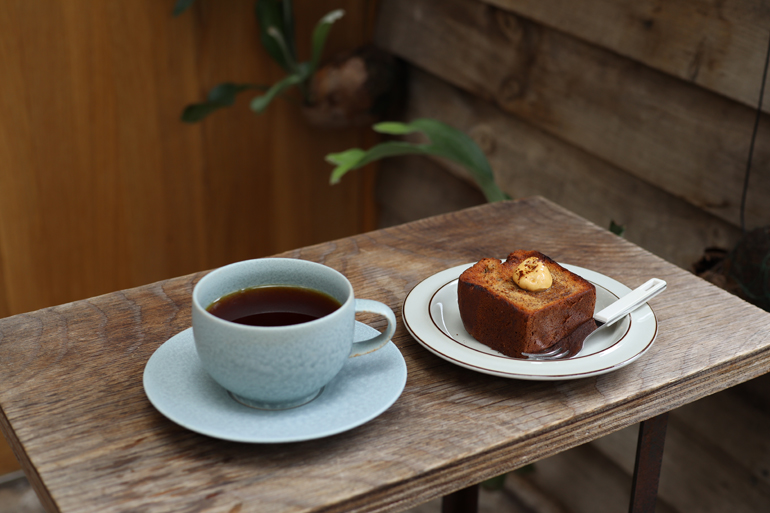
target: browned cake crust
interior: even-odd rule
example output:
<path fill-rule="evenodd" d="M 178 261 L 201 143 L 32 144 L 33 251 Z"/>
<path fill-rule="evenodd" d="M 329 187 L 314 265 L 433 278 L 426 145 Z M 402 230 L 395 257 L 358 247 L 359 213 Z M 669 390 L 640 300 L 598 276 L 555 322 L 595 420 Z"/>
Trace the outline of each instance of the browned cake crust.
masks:
<path fill-rule="evenodd" d="M 583 341 L 596 327 L 593 318 L 596 296 L 595 285 L 564 268 L 548 257 L 537 251 L 517 250 L 509 255 L 504 263 L 492 258 L 483 259 L 461 274 L 459 279 L 458 290 L 459 309 L 465 329 L 478 341 L 508 356 L 521 357 L 523 353 L 534 353 L 543 351 L 557 344 L 570 346 L 574 355 L 581 348 Z M 533 256 L 540 258 L 551 273 L 553 283 L 550 288 L 537 292 L 530 292 L 519 287 L 511 278 L 522 261 Z"/>

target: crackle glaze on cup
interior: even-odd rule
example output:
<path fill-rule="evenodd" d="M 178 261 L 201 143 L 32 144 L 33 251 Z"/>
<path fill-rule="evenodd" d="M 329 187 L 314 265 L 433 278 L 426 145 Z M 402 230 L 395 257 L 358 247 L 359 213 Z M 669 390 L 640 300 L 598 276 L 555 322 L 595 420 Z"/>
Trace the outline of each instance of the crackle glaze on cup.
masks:
<path fill-rule="evenodd" d="M 318 263 L 295 259 L 265 258 L 239 262 L 214 270 L 199 281 L 193 290 L 192 321 L 196 350 L 203 366 L 210 376 L 233 395 L 236 400 L 249 406 L 266 409 L 284 409 L 298 406 L 313 400 L 342 368 L 347 358 L 372 352 L 384 346 L 395 332 L 396 320 L 392 310 L 380 302 L 355 298 L 352 286 L 345 276 L 333 269 Z M 206 311 L 208 306 L 222 296 L 242 289 L 266 285 L 285 285 L 312 288 L 329 294 L 341 303 L 341 307 L 328 315 L 302 324 L 273 327 L 248 326 L 224 320 Z M 384 316 L 389 324 L 384 332 L 371 339 L 354 343 L 355 312 L 369 312 Z"/>

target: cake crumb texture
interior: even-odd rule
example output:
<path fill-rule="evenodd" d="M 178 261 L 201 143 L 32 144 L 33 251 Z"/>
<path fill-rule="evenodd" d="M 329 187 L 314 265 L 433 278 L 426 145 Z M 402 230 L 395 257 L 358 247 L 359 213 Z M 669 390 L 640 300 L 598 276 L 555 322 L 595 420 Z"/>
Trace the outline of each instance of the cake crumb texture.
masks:
<path fill-rule="evenodd" d="M 461 317 L 466 330 L 478 341 L 508 356 L 521 357 L 523 353 L 535 353 L 543 351 L 559 343 L 568 343 L 576 353 L 586 336 L 596 328 L 593 319 L 596 296 L 594 285 L 563 267 L 547 256 L 537 251 L 517 250 L 510 254 L 505 262 L 490 258 L 482 259 L 460 275 L 458 286 L 458 300 Z M 513 276 L 520 263 L 529 257 L 538 257 L 552 274 L 553 283 L 547 290 L 533 292 L 522 289 L 513 281 Z"/>

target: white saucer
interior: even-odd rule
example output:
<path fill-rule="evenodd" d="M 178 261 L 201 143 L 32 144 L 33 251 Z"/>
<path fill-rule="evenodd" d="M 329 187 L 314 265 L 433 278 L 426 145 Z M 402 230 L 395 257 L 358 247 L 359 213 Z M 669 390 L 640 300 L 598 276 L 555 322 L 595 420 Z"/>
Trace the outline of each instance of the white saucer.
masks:
<path fill-rule="evenodd" d="M 272 443 L 295 442 L 330 436 L 362 425 L 385 411 L 398 399 L 404 388 L 407 375 L 406 364 L 398 348 L 391 342 L 376 352 L 349 359 L 341 371 L 312 402 L 296 408 L 279 411 L 256 410 L 238 403 L 208 375 L 201 365 L 195 350 L 192 327 L 176 335 L 159 347 L 146 364 L 143 381 L 146 394 L 150 401 L 164 416 L 183 427 L 204 435 L 231 441 L 251 443 Z M 376 330 L 356 321 L 355 340 L 370 338 L 376 334 Z"/>
<path fill-rule="evenodd" d="M 464 328 L 460 317 L 457 299 L 457 279 L 462 272 L 474 263 L 454 267 L 430 276 L 412 289 L 405 299 L 403 307 L 403 318 L 407 329 L 420 344 L 441 358 L 463 367 L 483 373 L 504 377 L 531 380 L 561 380 L 582 378 L 602 374 L 616 370 L 634 361 L 651 347 L 657 335 L 657 320 L 651 308 L 647 305 L 642 306 L 625 319 L 587 339 L 582 350 L 575 356 L 561 360 L 537 361 L 506 356 L 476 341 Z M 600 310 L 632 290 L 628 287 L 600 273 L 571 265 L 560 264 L 596 285 L 597 294 L 596 311 Z"/>

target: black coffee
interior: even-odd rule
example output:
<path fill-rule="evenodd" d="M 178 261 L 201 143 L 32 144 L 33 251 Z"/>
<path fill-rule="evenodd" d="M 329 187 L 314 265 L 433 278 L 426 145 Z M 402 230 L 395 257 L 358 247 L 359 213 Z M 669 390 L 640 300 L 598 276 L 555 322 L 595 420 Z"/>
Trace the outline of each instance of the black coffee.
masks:
<path fill-rule="evenodd" d="M 283 326 L 299 324 L 317 319 L 333 312 L 340 307 L 341 303 L 329 295 L 313 289 L 291 286 L 263 286 L 237 291 L 222 297 L 207 307 L 207 311 L 218 317 L 229 321 L 252 326 Z"/>

